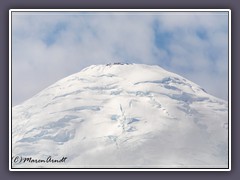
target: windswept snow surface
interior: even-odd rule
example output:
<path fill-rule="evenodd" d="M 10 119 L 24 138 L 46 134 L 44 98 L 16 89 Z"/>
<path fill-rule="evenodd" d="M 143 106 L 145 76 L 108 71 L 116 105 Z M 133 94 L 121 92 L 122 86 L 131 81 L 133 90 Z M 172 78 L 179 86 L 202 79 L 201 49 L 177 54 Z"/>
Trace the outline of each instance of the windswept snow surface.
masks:
<path fill-rule="evenodd" d="M 32 167 L 59 168 L 228 168 L 228 103 L 208 94 L 196 84 L 176 74 L 167 71 L 158 66 L 153 66 L 138 64 L 109 64 L 107 65 L 93 65 L 82 70 L 53 84 L 22 104 L 12 108 L 12 156 L 31 157 L 35 159 L 46 159 L 49 155 L 56 159 L 67 157 L 66 163 L 13 163 L 14 168 Z"/>

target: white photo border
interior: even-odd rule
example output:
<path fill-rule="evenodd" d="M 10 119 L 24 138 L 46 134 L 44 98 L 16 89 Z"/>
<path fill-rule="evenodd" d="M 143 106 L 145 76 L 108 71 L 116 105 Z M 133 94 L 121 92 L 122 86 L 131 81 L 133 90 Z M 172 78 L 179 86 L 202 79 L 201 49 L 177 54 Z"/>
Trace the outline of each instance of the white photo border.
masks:
<path fill-rule="evenodd" d="M 231 171 L 231 10 L 229 9 L 10 9 L 9 12 L 9 171 Z M 228 125 L 229 123 L 228 130 L 228 168 L 13 168 L 12 165 L 12 12 L 27 12 L 25 13 L 32 12 L 227 12 L 228 14 Z"/>

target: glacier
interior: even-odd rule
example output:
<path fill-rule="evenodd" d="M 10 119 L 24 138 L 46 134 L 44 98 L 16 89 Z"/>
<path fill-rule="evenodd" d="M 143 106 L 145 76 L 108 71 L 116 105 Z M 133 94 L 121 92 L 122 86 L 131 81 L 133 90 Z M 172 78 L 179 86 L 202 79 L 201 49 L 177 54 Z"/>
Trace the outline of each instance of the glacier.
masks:
<path fill-rule="evenodd" d="M 203 88 L 181 76 L 165 70 L 159 66 L 139 64 L 126 64 L 117 63 L 104 65 L 93 65 L 86 68 L 77 73 L 60 80 L 21 104 L 12 108 L 12 156 L 31 157 L 37 159 L 45 159 L 50 156 L 57 158 L 67 157 L 66 163 L 12 163 L 14 168 L 228 168 L 228 103 L 207 93 Z"/>

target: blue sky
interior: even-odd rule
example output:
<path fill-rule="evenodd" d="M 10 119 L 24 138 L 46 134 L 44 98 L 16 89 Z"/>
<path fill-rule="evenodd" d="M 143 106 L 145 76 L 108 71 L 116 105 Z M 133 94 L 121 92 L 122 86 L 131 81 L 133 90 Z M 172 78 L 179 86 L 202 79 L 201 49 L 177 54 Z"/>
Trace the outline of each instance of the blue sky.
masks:
<path fill-rule="evenodd" d="M 217 97 L 227 100 L 228 92 L 228 14 L 224 12 L 141 12 L 128 13 L 124 12 L 72 13 L 66 13 L 14 12 L 12 18 L 12 64 L 13 70 L 12 74 L 13 84 L 13 105 L 18 104 L 31 97 L 43 89 L 60 79 L 74 73 L 78 72 L 85 67 L 94 64 L 105 64 L 113 62 L 143 63 L 148 64 L 159 65 L 168 70 L 181 75 L 198 84 L 202 87 L 209 93 Z"/>

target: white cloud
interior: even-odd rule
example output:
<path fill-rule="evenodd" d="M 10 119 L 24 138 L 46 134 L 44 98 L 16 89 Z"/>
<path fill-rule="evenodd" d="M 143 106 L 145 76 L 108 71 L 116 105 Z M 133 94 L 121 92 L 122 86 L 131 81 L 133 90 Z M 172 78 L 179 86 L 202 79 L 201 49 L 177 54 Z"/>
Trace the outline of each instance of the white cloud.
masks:
<path fill-rule="evenodd" d="M 227 16 L 212 15 L 165 15 L 138 15 L 85 15 L 67 15 L 63 14 L 59 15 L 30 15 L 32 14 L 20 15 L 18 14 L 13 15 L 13 99 L 13 103 L 17 104 L 29 98 L 41 90 L 59 79 L 76 72 L 89 65 L 107 63 L 115 61 L 127 61 L 136 63 L 159 64 L 172 71 L 178 73 L 203 86 L 207 90 L 211 90 L 212 94 L 226 99 L 227 95 L 227 32 Z M 163 48 L 158 48 L 155 41 L 155 33 L 152 25 L 158 21 L 161 32 L 172 32 L 172 36 L 168 44 Z M 202 39 L 197 36 L 196 32 L 199 28 L 204 29 L 207 34 L 207 40 Z M 213 61 L 208 53 L 210 51 L 217 58 Z M 215 81 L 218 76 L 222 79 Z"/>

